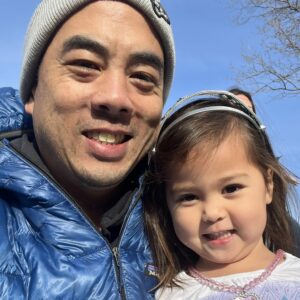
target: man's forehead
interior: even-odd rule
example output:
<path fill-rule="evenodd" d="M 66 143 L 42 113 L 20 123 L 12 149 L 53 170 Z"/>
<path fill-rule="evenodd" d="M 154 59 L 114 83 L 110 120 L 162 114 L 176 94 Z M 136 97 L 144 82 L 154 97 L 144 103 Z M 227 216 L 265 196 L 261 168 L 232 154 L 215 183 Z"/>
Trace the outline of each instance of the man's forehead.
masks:
<path fill-rule="evenodd" d="M 125 3 L 136 9 L 151 25 L 158 36 L 164 53 L 164 101 L 166 99 L 170 89 L 174 73 L 175 59 L 175 53 L 172 29 L 170 25 L 170 21 L 168 16 L 161 4 L 159 0 L 99 0 L 95 1 L 91 0 L 42 0 L 38 6 L 32 18 L 27 31 L 25 42 L 23 62 L 21 72 L 20 91 L 21 97 L 25 103 L 29 100 L 32 90 L 35 85 L 39 67 L 44 54 L 49 44 L 60 27 L 67 20 L 74 14 L 93 2 L 102 1 L 113 1 Z"/>

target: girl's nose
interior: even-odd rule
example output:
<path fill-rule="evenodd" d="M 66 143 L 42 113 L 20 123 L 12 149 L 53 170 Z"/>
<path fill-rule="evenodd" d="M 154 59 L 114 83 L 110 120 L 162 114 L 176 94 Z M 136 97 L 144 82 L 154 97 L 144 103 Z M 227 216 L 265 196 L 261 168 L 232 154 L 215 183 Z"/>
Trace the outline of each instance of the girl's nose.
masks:
<path fill-rule="evenodd" d="M 222 204 L 222 200 L 218 199 L 214 199 L 214 200 L 209 199 L 204 201 L 203 211 L 202 216 L 202 221 L 205 223 L 214 223 L 224 219 L 226 216 L 226 211 L 223 205 Z"/>

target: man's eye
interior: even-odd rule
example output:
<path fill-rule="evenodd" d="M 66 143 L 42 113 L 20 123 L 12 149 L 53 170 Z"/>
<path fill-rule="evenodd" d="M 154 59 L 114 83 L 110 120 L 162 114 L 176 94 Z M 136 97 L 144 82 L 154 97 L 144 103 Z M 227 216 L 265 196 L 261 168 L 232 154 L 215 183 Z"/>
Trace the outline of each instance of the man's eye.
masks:
<path fill-rule="evenodd" d="M 79 67 L 83 69 L 90 70 L 90 69 L 95 70 L 99 70 L 99 66 L 95 63 L 91 61 L 87 60 L 75 60 L 71 62 L 70 63 L 71 66 Z"/>
<path fill-rule="evenodd" d="M 156 85 L 157 84 L 157 80 L 152 75 L 145 73 L 141 72 L 137 72 L 133 74 L 132 73 L 131 78 L 136 79 L 137 79 L 143 83 L 146 84 Z"/>
<path fill-rule="evenodd" d="M 231 194 L 236 192 L 240 190 L 241 188 L 242 190 L 242 186 L 238 184 L 232 184 L 230 185 L 229 185 L 224 188 L 223 187 L 222 193 L 225 194 Z"/>
<path fill-rule="evenodd" d="M 158 87 L 159 89 L 159 79 L 155 76 L 151 74 L 144 72 L 135 72 L 130 75 L 130 79 L 133 85 L 139 90 L 143 93 L 150 94 L 148 93 L 152 93 L 157 90 Z"/>

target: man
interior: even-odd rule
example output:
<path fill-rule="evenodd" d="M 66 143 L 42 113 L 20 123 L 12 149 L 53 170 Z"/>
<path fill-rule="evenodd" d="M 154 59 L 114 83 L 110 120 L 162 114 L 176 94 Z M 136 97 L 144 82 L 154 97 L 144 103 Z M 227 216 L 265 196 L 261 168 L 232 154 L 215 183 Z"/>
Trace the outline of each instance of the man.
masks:
<path fill-rule="evenodd" d="M 32 18 L 26 38 L 20 90 L 27 116 L 18 102 L 18 94 L 13 89 L 2 89 L 0 93 L 2 117 L 0 123 L 1 138 L 0 153 L 0 299 L 152 299 L 155 283 L 151 257 L 143 229 L 142 209 L 140 196 L 142 189 L 140 176 L 144 169 L 144 157 L 152 145 L 161 115 L 163 104 L 168 94 L 172 79 L 174 64 L 174 45 L 168 16 L 157 0 L 92 1 L 88 0 L 42 0 Z M 31 126 L 31 119 L 28 115 L 32 116 L 33 132 Z"/>

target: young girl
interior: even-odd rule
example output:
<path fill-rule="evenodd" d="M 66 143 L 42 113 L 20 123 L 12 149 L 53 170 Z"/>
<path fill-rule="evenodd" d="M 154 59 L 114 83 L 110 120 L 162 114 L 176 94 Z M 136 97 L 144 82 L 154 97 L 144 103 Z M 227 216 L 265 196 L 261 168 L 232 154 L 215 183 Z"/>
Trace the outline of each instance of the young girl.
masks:
<path fill-rule="evenodd" d="M 296 184 L 295 179 L 279 162 L 273 152 L 264 127 L 253 113 L 232 94 L 227 92 L 207 91 L 183 98 L 166 114 L 153 155 L 150 161 L 150 177 L 145 204 L 145 219 L 159 279 L 159 289 L 156 293 L 156 299 L 180 300 L 219 299 L 279 299 L 283 300 L 300 299 L 300 260 L 293 255 L 293 237 L 290 226 L 290 217 L 287 206 L 287 195 L 289 187 Z"/>

